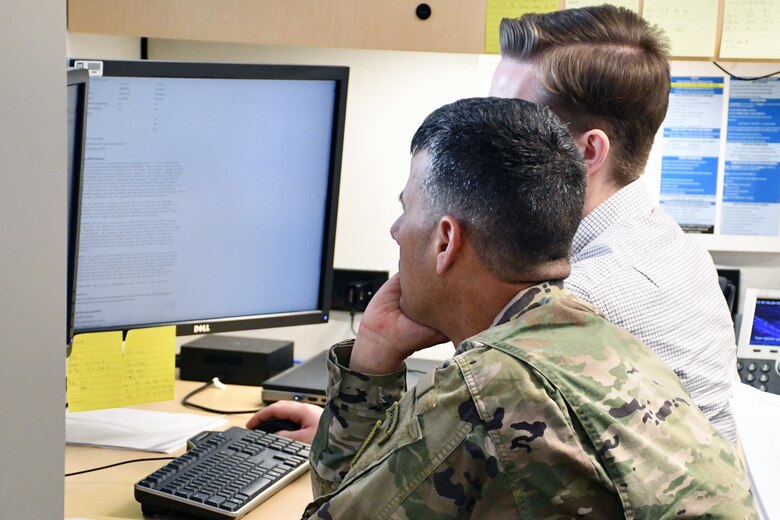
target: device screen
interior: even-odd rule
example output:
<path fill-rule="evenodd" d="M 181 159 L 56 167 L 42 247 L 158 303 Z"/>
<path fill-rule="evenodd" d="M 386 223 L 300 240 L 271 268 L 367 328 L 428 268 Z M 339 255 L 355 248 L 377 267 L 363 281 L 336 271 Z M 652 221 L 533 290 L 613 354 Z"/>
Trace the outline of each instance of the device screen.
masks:
<path fill-rule="evenodd" d="M 331 154 L 335 81 L 316 81 L 110 77 L 96 77 L 91 79 L 75 321 L 77 330 L 309 310 L 318 306 Z"/>
<path fill-rule="evenodd" d="M 780 346 L 780 299 L 757 298 L 755 308 L 750 340 L 751 346 L 761 346 L 776 347 Z"/>

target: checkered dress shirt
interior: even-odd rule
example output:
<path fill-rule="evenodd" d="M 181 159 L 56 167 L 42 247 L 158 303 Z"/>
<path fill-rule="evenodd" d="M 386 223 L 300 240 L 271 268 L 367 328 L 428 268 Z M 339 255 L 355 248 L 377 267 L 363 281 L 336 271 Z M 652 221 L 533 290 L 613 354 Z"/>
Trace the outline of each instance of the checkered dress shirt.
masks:
<path fill-rule="evenodd" d="M 736 345 L 732 320 L 717 279 L 717 273 L 709 253 L 693 238 L 684 233 L 673 219 L 651 204 L 644 182 L 641 178 L 622 189 L 591 211 L 582 221 L 574 239 L 571 258 L 572 270 L 565 284 L 569 291 L 600 309 L 609 320 L 633 334 L 654 350 L 678 376 L 697 405 L 719 431 L 732 442 L 736 442 L 736 430 L 729 402 L 731 382 L 736 378 Z"/>

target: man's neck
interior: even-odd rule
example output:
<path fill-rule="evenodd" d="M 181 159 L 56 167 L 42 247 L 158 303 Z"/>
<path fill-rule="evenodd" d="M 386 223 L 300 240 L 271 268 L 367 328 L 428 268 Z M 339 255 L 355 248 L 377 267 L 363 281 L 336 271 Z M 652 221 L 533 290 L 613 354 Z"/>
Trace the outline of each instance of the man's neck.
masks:
<path fill-rule="evenodd" d="M 531 283 L 509 283 L 493 281 L 490 290 L 485 290 L 486 285 L 474 284 L 470 285 L 471 290 L 464 290 L 453 304 L 448 315 L 448 323 L 445 327 L 447 331 L 442 330 L 451 340 L 456 348 L 462 341 L 483 331 L 490 327 L 498 315 L 519 292 L 535 284 Z"/>
<path fill-rule="evenodd" d="M 589 179 L 589 182 L 585 197 L 583 212 L 583 217 L 587 216 L 592 211 L 602 203 L 608 199 L 618 191 L 621 189 L 617 186 L 610 182 L 591 182 Z"/>

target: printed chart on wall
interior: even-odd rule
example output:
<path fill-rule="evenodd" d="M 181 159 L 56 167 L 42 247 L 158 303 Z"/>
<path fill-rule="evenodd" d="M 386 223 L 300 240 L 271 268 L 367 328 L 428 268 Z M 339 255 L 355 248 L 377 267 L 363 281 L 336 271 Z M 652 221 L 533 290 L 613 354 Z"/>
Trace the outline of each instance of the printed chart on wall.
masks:
<path fill-rule="evenodd" d="M 776 237 L 780 234 L 780 78 L 769 78 L 756 81 L 732 80 L 729 99 L 727 139 L 725 165 L 723 207 L 721 218 L 721 233 L 725 234 Z"/>
<path fill-rule="evenodd" d="M 715 229 L 718 170 L 723 99 L 723 77 L 687 77 L 673 77 L 669 101 L 669 108 L 663 128 L 664 139 L 659 203 L 662 208 L 675 219 L 684 231 L 713 234 Z"/>
<path fill-rule="evenodd" d="M 655 144 L 653 158 L 648 165 L 647 177 L 660 176 L 660 182 L 649 183 L 657 192 L 659 206 L 674 218 L 686 232 L 699 234 L 704 244 L 711 250 L 780 252 L 780 77 L 749 81 L 733 79 L 708 63 L 678 63 L 673 64 L 668 113 Z M 745 69 L 758 64 L 740 64 L 742 76 L 762 75 L 759 70 L 754 74 L 746 73 Z"/>

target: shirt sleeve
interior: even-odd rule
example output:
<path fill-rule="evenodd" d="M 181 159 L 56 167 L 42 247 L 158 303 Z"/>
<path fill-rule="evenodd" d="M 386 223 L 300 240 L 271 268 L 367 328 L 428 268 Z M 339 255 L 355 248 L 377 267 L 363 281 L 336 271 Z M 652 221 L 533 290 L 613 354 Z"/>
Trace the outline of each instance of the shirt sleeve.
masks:
<path fill-rule="evenodd" d="M 310 459 L 312 467 L 312 488 L 315 497 L 331 492 L 337 488 L 349 469 L 350 463 L 377 422 L 384 419 L 386 410 L 403 395 L 406 389 L 406 369 L 383 375 L 371 375 L 354 372 L 348 368 L 354 340 L 349 340 L 333 346 L 329 353 L 327 362 L 329 377 L 327 392 L 327 404 L 318 427 L 318 432 L 312 444 Z"/>
<path fill-rule="evenodd" d="M 314 519 L 339 518 L 516 518 L 517 512 L 508 478 L 502 470 L 499 456 L 462 376 L 459 366 L 453 362 L 445 362 L 443 366 L 422 379 L 396 403 L 391 404 L 382 415 L 384 420 L 370 425 L 364 423 L 339 431 L 337 441 L 355 438 L 355 442 L 345 449 L 351 457 L 351 463 L 327 465 L 348 473 L 340 476 L 340 484 L 328 480 L 328 486 L 322 486 L 321 468 L 317 468 L 315 478 L 321 480 L 318 489 L 330 492 L 319 497 L 305 510 L 304 517 Z M 336 419 L 332 416 L 323 423 L 331 427 Z M 318 451 L 320 459 L 327 451 Z"/>

